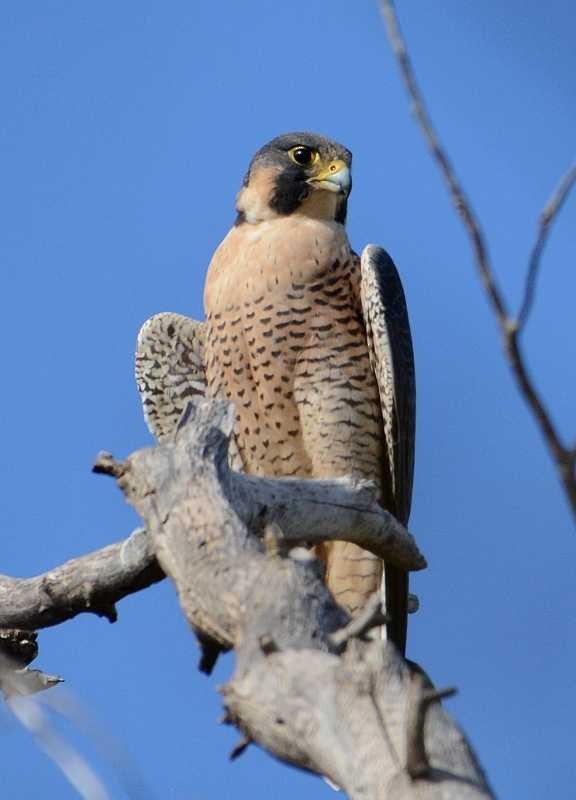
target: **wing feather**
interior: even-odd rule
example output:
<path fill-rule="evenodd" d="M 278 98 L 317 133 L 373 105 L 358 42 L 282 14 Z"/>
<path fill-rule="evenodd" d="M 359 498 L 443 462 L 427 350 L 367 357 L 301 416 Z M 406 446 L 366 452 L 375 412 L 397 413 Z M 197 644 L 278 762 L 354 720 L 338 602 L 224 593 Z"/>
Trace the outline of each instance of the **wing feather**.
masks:
<path fill-rule="evenodd" d="M 415 438 L 415 380 L 414 359 L 410 326 L 404 293 L 400 277 L 391 258 L 385 250 L 374 245 L 370 245 L 364 249 L 361 259 L 361 301 L 368 339 L 371 361 L 377 380 L 380 396 L 389 473 L 383 483 L 391 486 L 387 492 L 385 484 L 383 503 L 403 524 L 407 523 L 410 512 L 413 482 Z"/>
<path fill-rule="evenodd" d="M 390 256 L 380 247 L 370 245 L 364 249 L 361 259 L 361 280 L 360 293 L 371 362 L 378 384 L 386 449 L 386 459 L 383 465 L 382 486 L 382 503 L 402 524 L 407 524 L 410 512 L 413 481 L 415 437 L 415 377 L 412 341 L 406 303 L 400 277 Z M 404 654 L 406 645 L 408 602 L 408 574 L 393 566 L 385 564 L 383 587 L 386 610 L 392 620 L 387 626 L 387 635 Z"/>
<path fill-rule="evenodd" d="M 208 395 L 205 372 L 205 348 L 206 328 L 204 324 L 183 315 L 165 311 L 147 320 L 141 328 L 137 340 L 135 363 L 136 380 L 146 422 L 151 433 L 161 442 L 173 435 L 184 412 L 190 402 L 195 403 Z M 242 459 L 233 435 L 229 447 L 229 460 L 231 468 L 243 471 Z"/>
<path fill-rule="evenodd" d="M 180 314 L 167 312 L 155 315 L 145 322 L 138 334 L 135 363 L 136 380 L 142 403 L 145 420 L 152 434 L 161 442 L 173 433 L 188 403 L 203 398 L 207 392 L 204 370 L 204 345 L 205 329 L 203 324 Z"/>

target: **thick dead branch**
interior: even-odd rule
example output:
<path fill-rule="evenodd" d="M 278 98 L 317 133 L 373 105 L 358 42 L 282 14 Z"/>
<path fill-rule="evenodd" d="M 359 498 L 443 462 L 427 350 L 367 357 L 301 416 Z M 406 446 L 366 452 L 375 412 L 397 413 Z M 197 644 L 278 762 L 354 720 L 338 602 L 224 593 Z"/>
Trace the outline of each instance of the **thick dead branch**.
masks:
<path fill-rule="evenodd" d="M 408 568 L 419 568 L 425 563 L 411 536 L 375 504 L 371 486 L 355 487 L 346 482 L 261 481 L 231 472 L 228 462 L 228 445 L 235 413 L 227 403 L 204 401 L 190 413 L 190 420 L 179 428 L 173 440 L 133 454 L 124 463 L 103 455 L 97 469 L 114 475 L 126 496 L 145 521 L 147 534 L 140 530 L 125 542 L 70 562 L 36 579 L 0 579 L 1 624 L 15 628 L 48 626 L 88 610 L 111 617 L 113 604 L 122 596 L 168 574 L 174 581 L 186 619 L 197 633 L 204 652 L 203 667 L 209 670 L 220 648 L 236 650 L 236 670 L 230 682 L 222 688 L 227 722 L 237 725 L 242 737 L 237 756 L 248 742 L 256 742 L 282 760 L 328 777 L 354 800 L 437 800 L 474 800 L 493 796 L 461 731 L 437 702 L 424 715 L 413 705 L 412 670 L 390 644 L 364 634 L 382 621 L 377 602 L 361 619 L 351 621 L 325 588 L 317 559 L 301 547 L 287 547 L 287 543 L 334 538 L 339 526 L 359 527 L 361 534 L 339 530 L 340 537 L 359 542 L 388 558 L 388 552 Z M 410 728 L 414 719 L 422 719 L 418 734 L 419 762 L 427 767 L 417 782 L 410 773 Z"/>
<path fill-rule="evenodd" d="M 184 613 L 193 629 L 219 646 L 236 648 L 236 669 L 233 678 L 222 690 L 226 711 L 225 721 L 235 723 L 242 733 L 242 745 L 253 740 L 290 764 L 328 776 L 352 798 L 382 800 L 390 798 L 484 798 L 492 796 L 480 769 L 458 727 L 437 703 L 429 708 L 423 726 L 423 745 L 429 772 L 415 784 L 408 770 L 407 753 L 411 671 L 392 645 L 376 640 L 355 638 L 350 626 L 345 637 L 332 637 L 350 621 L 322 584 L 316 561 L 262 542 L 262 497 L 247 490 L 254 482 L 229 471 L 227 449 L 234 416 L 228 404 L 204 402 L 196 409 L 194 419 L 178 432 L 174 441 L 132 454 L 122 465 L 117 482 L 143 518 L 161 566 L 174 581 Z M 303 517 L 307 531 L 310 519 Z"/>
<path fill-rule="evenodd" d="M 301 543 L 315 544 L 342 538 L 355 543 L 407 571 L 419 570 L 426 568 L 426 560 L 419 551 L 412 535 L 388 512 L 377 502 L 375 486 L 369 482 L 354 482 L 349 479 L 321 480 L 308 480 L 288 479 L 280 480 L 257 478 L 236 473 L 231 474 L 236 509 L 244 510 L 243 520 L 249 525 L 254 511 L 264 514 L 267 521 L 276 523 L 282 532 L 283 540 L 292 546 Z"/>
<path fill-rule="evenodd" d="M 69 561 L 37 577 L 23 579 L 0 576 L 0 628 L 27 628 L 33 630 L 58 624 L 84 612 L 94 613 L 113 622 L 116 618 L 115 603 L 126 596 L 165 578 L 158 564 L 145 531 L 137 530 L 127 539 L 90 554 Z"/>
<path fill-rule="evenodd" d="M 576 473 L 572 449 L 563 442 L 541 395 L 528 371 L 525 359 L 520 346 L 519 336 L 530 310 L 539 264 L 550 226 L 576 181 L 576 167 L 570 168 L 563 177 L 541 216 L 536 240 L 530 258 L 523 300 L 518 318 L 510 314 L 504 297 L 497 284 L 481 225 L 436 132 L 417 81 L 405 40 L 400 28 L 393 0 L 380 0 L 389 37 L 416 120 L 435 161 L 439 167 L 454 205 L 459 213 L 469 238 L 481 281 L 500 330 L 506 359 L 521 395 L 524 399 L 539 427 L 557 470 L 573 514 L 576 518 Z"/>
<path fill-rule="evenodd" d="M 354 484 L 349 480 L 323 481 L 284 481 L 253 478 L 226 469 L 226 485 L 242 523 L 259 529 L 276 540 L 267 544 L 272 553 L 286 550 L 304 542 L 313 543 L 339 538 L 355 542 L 407 570 L 422 569 L 427 564 L 410 533 L 375 501 L 374 490 L 370 484 Z M 81 613 L 94 613 L 113 622 L 116 618 L 115 604 L 124 597 L 163 579 L 165 575 L 158 563 L 149 536 L 141 528 L 125 540 L 68 562 L 37 577 L 20 579 L 0 575 L 0 627 L 36 629 L 58 624 Z M 112 475 L 122 482 L 127 467 L 105 452 L 98 457 L 94 472 Z M 199 488 L 196 518 L 200 520 L 205 512 L 205 500 Z M 206 670 L 210 670 L 210 657 L 207 653 Z"/>

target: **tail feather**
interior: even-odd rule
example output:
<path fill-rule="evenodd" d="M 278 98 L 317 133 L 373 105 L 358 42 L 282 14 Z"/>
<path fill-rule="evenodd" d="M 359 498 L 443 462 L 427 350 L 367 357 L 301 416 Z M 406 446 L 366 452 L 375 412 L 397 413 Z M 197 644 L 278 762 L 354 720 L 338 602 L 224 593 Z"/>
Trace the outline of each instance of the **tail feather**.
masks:
<path fill-rule="evenodd" d="M 387 638 L 393 642 L 403 656 L 405 655 L 407 635 L 408 593 L 409 584 L 408 573 L 388 564 L 384 570 L 384 579 L 383 583 L 385 594 L 385 601 L 386 613 L 392 619 L 387 625 Z"/>
<path fill-rule="evenodd" d="M 340 541 L 327 542 L 318 549 L 318 554 L 326 563 L 326 571 L 325 582 L 339 604 L 343 606 L 349 613 L 353 615 L 363 608 L 370 596 L 379 590 L 381 585 L 383 565 L 380 558 L 352 543 Z"/>

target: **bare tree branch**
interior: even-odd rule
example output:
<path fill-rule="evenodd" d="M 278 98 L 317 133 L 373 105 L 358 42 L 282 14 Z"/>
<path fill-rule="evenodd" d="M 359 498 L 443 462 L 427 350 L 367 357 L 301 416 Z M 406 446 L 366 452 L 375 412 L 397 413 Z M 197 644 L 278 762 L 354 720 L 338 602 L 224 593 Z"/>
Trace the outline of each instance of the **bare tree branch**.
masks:
<path fill-rule="evenodd" d="M 518 330 L 523 330 L 533 305 L 536 282 L 540 267 L 542 254 L 546 244 L 551 226 L 576 182 L 576 164 L 573 164 L 562 177 L 541 214 L 539 220 L 535 242 L 531 251 L 525 285 L 524 295 L 518 316 Z"/>
<path fill-rule="evenodd" d="M 265 527 L 276 526 L 283 546 L 292 547 L 304 543 L 318 543 L 339 538 L 356 543 L 406 570 L 421 570 L 427 565 L 411 534 L 376 501 L 374 487 L 368 482 L 354 483 L 347 479 L 328 481 L 280 480 L 257 478 L 230 471 L 229 490 L 245 524 L 254 525 L 264 534 Z M 94 613 L 112 622 L 116 620 L 115 604 L 124 597 L 163 579 L 165 575 L 157 562 L 149 537 L 143 529 L 138 529 L 127 539 L 61 565 L 37 577 L 20 579 L 0 575 L 0 628 L 35 630 L 61 623 L 81 613 Z M 101 454 L 94 468 L 96 472 L 111 474 L 121 480 L 125 467 L 107 454 Z M 203 501 L 199 500 L 199 513 L 203 513 Z"/>
<path fill-rule="evenodd" d="M 283 541 L 291 546 L 305 543 L 314 544 L 341 539 L 354 543 L 407 571 L 423 570 L 427 564 L 413 537 L 378 501 L 375 484 L 367 481 L 353 481 L 347 478 L 330 480 L 268 479 L 231 472 L 232 490 L 236 495 L 236 504 L 240 509 L 247 502 L 251 514 L 256 507 L 266 522 L 274 522 L 282 533 Z M 246 517 L 246 523 L 250 525 L 250 519 Z"/>
<path fill-rule="evenodd" d="M 20 697 L 27 696 L 38 693 L 62 683 L 64 679 L 59 676 L 47 674 L 40 670 L 27 668 L 21 669 L 13 669 L 8 665 L 4 663 L 0 663 L 0 690 L 5 698 Z"/>
<path fill-rule="evenodd" d="M 82 613 L 93 613 L 106 618 L 113 623 L 116 619 L 115 603 L 124 597 L 163 579 L 165 575 L 159 567 L 145 531 L 138 529 L 127 539 L 90 554 L 69 561 L 37 577 L 23 579 L 0 576 L 0 628 L 25 628 L 34 630 L 59 624 Z"/>
<path fill-rule="evenodd" d="M 448 156 L 437 135 L 426 107 L 423 96 L 419 88 L 405 41 L 402 35 L 392 0 L 380 0 L 389 36 L 401 73 L 404 84 L 412 103 L 412 110 L 436 161 L 439 165 L 455 206 L 461 216 L 472 242 L 478 269 L 486 291 L 500 324 L 504 326 L 508 316 L 504 300 L 498 288 L 490 266 L 486 243 L 478 220 L 466 196 Z"/>
<path fill-rule="evenodd" d="M 496 282 L 485 239 L 478 219 L 460 183 L 445 149 L 441 143 L 433 125 L 417 82 L 405 41 L 400 29 L 393 0 L 381 0 L 381 6 L 389 37 L 416 120 L 448 187 L 449 193 L 469 236 L 477 267 L 484 289 L 500 329 L 506 358 L 517 385 L 540 429 L 556 467 L 573 514 L 576 518 L 576 474 L 572 449 L 563 443 L 541 396 L 528 372 L 519 341 L 519 334 L 529 312 L 540 259 L 550 226 L 576 180 L 575 167 L 568 171 L 542 214 L 537 239 L 531 255 L 524 298 L 518 320 L 510 315 L 504 298 Z"/>
<path fill-rule="evenodd" d="M 236 649 L 236 674 L 222 690 L 226 711 L 224 722 L 236 724 L 243 736 L 233 755 L 238 756 L 250 742 L 256 742 L 282 760 L 326 776 L 355 800 L 410 800 L 484 798 L 493 796 L 461 731 L 437 702 L 430 706 L 420 727 L 419 747 L 426 760 L 427 773 L 415 781 L 407 769 L 408 721 L 419 714 L 410 709 L 411 670 L 392 645 L 362 635 L 378 617 L 376 601 L 359 625 L 349 624 L 348 615 L 334 603 L 321 578 L 317 561 L 308 554 L 283 548 L 279 530 L 266 521 L 267 540 L 262 541 L 262 502 L 258 492 L 276 482 L 245 477 L 231 471 L 228 464 L 228 444 L 234 418 L 233 409 L 225 401 L 203 402 L 195 409 L 193 419 L 178 431 L 173 441 L 136 453 L 112 466 L 121 490 L 143 519 L 162 568 L 174 581 L 184 614 L 202 641 Z M 280 489 L 293 492 L 293 501 L 305 488 L 300 481 L 286 481 Z M 305 531 L 315 531 L 305 515 L 301 516 Z M 344 636 L 333 636 L 344 627 Z"/>
<path fill-rule="evenodd" d="M 435 690 L 421 673 L 415 672 L 411 677 L 409 696 L 409 713 L 407 725 L 407 769 L 412 779 L 421 779 L 430 774 L 431 767 L 425 745 L 425 725 L 427 713 L 431 705 L 456 694 L 456 689 L 452 687 L 441 690 Z"/>
<path fill-rule="evenodd" d="M 257 743 L 284 761 L 326 776 L 355 800 L 478 800 L 492 797 L 487 781 L 462 732 L 437 701 L 424 710 L 422 697 L 413 698 L 411 668 L 390 644 L 366 634 L 383 620 L 378 599 L 354 622 L 336 603 L 323 582 L 320 562 L 307 550 L 287 546 L 305 540 L 330 538 L 343 523 L 362 531 L 353 541 L 369 542 L 374 551 L 417 569 L 425 563 L 410 533 L 375 508 L 373 487 L 342 481 L 277 481 L 244 476 L 229 469 L 228 450 L 235 410 L 225 401 L 202 401 L 169 442 L 137 452 L 121 463 L 109 455 L 100 456 L 96 470 L 113 474 L 123 492 L 145 521 L 146 532 L 139 530 L 127 540 L 73 561 L 33 579 L 0 578 L 0 625 L 18 628 L 52 625 L 88 610 L 114 619 L 113 604 L 124 595 L 168 575 L 175 584 L 183 611 L 204 650 L 203 665 L 208 669 L 220 649 L 235 648 L 236 666 L 232 679 L 221 689 L 226 711 L 224 721 L 237 726 L 243 738 L 233 753 L 238 756 L 249 742 Z M 35 654 L 34 637 L 24 634 L 4 637 L 23 663 Z M 415 740 L 418 759 L 407 753 Z M 419 775 L 410 773 L 417 759 Z M 300 531 L 288 517 L 299 519 Z"/>

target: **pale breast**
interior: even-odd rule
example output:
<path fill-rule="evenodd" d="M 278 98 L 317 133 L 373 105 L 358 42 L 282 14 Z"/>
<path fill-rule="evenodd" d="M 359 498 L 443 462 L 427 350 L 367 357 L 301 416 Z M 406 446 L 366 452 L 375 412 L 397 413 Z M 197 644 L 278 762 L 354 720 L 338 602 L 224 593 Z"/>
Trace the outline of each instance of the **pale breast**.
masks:
<path fill-rule="evenodd" d="M 246 470 L 254 474 L 325 477 L 349 474 L 379 479 L 382 455 L 380 409 L 376 382 L 369 364 L 368 350 L 357 292 L 357 266 L 342 226 L 294 215 L 255 225 L 242 225 L 233 229 L 216 252 L 208 272 L 205 296 L 207 322 L 206 365 L 209 392 L 214 395 L 226 395 L 237 407 L 236 436 Z"/>

